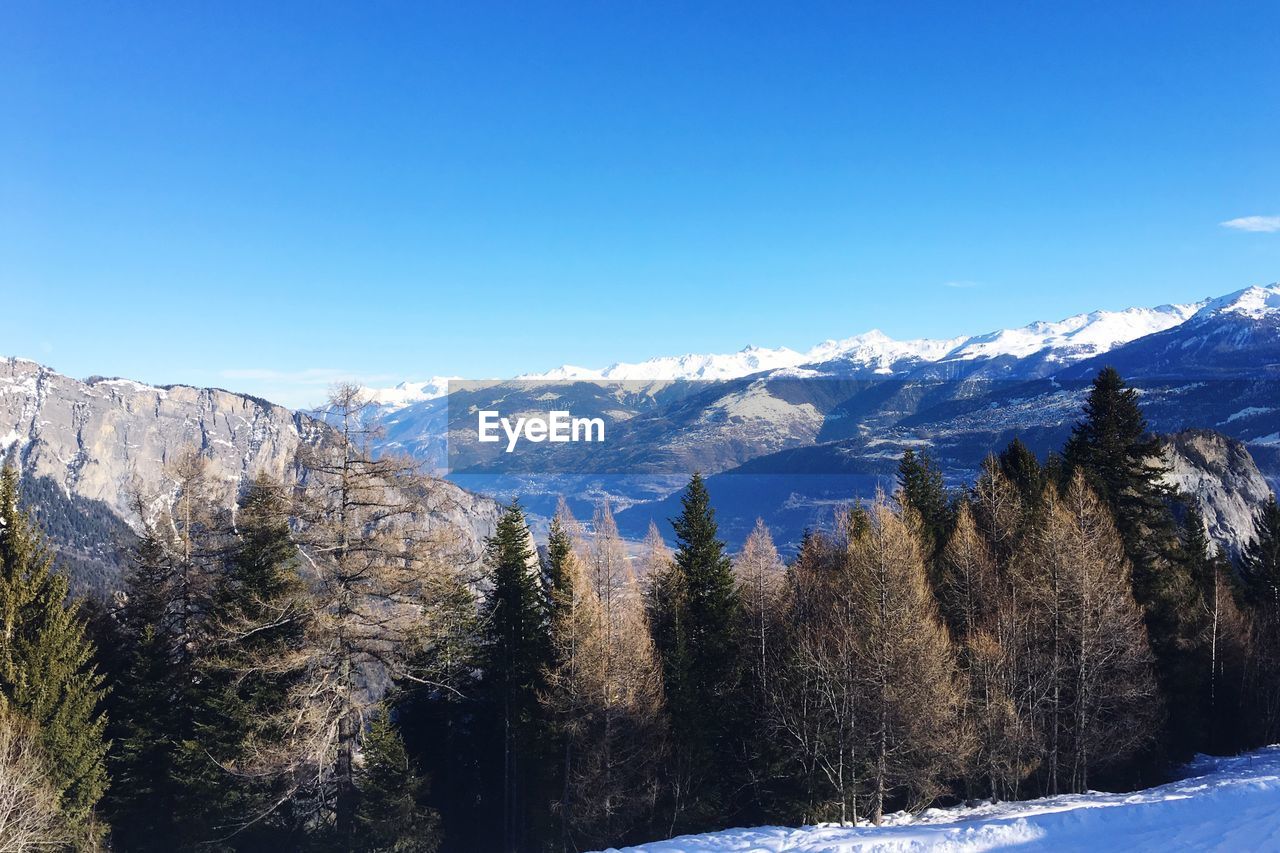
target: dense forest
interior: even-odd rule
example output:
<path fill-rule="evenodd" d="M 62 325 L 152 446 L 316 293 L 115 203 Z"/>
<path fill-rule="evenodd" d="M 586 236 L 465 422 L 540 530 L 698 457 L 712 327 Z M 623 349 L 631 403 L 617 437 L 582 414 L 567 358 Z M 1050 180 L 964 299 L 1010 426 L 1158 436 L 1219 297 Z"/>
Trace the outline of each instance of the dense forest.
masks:
<path fill-rule="evenodd" d="M 1280 739 L 1280 511 L 1274 498 L 1260 510 L 1257 537 L 1234 564 L 1217 551 L 1190 502 L 1168 488 L 1134 391 L 1110 368 L 1098 374 L 1079 422 L 1062 452 L 1040 460 L 1017 440 L 988 458 L 974 484 L 950 491 L 926 452 L 905 452 L 896 493 L 853 504 L 829 526 L 806 534 L 795 560 L 784 562 L 762 523 L 735 556 L 719 541 L 711 495 L 695 473 L 668 536 L 654 527 L 639 553 L 620 537 L 607 504 L 581 523 L 562 505 L 542 548 L 532 539 L 518 503 L 505 509 L 476 566 L 438 515 L 440 495 L 400 459 L 371 456 L 359 389 L 339 388 L 330 404 L 336 447 L 302 454 L 290 484 L 261 479 L 231 496 L 195 452 L 173 463 L 171 494 L 138 497 L 142 532 L 125 557 L 125 590 L 110 603 L 75 603 L 33 519 L 61 518 L 26 510 L 12 469 L 0 483 L 0 847 L 170 851 L 579 851 L 734 825 L 869 821 L 938 803 L 1150 786 L 1196 752 L 1231 753 Z"/>

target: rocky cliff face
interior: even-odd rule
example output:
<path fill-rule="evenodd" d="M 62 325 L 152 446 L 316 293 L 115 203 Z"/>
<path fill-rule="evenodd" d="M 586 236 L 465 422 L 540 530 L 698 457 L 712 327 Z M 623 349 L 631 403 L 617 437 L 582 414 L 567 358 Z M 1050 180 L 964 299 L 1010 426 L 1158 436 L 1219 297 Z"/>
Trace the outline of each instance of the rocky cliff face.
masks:
<path fill-rule="evenodd" d="M 170 487 L 166 475 L 167 464 L 188 448 L 197 448 L 210 460 L 213 473 L 229 485 L 230 495 L 262 472 L 284 480 L 293 475 L 294 456 L 301 443 L 324 443 L 329 429 L 318 421 L 263 400 L 218 389 L 200 389 L 184 386 L 156 387 L 121 379 L 74 380 L 39 364 L 21 358 L 0 360 L 0 453 L 20 468 L 28 501 L 35 505 L 56 546 L 68 557 L 79 585 L 107 589 L 118 582 L 114 542 L 102 542 L 114 517 L 122 533 L 139 522 L 134 507 L 134 495 L 164 495 Z M 474 550 L 492 529 L 497 509 L 494 502 L 445 483 L 451 493 L 446 521 L 458 525 Z M 86 530 L 84 517 L 97 519 Z M 57 523 L 74 517 L 78 522 Z"/>
<path fill-rule="evenodd" d="M 1212 540 L 1234 557 L 1255 534 L 1255 515 L 1270 494 L 1270 487 L 1243 443 L 1211 430 L 1192 429 L 1166 437 L 1163 451 L 1164 461 L 1171 469 L 1166 481 L 1194 498 L 1204 518 L 1207 531 Z"/>

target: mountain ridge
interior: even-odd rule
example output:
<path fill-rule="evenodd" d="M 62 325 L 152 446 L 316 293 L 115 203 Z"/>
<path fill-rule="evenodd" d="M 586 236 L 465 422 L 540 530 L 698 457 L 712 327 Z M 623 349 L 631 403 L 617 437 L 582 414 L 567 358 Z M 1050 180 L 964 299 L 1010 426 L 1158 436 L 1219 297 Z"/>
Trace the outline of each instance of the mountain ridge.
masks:
<path fill-rule="evenodd" d="M 109 594 L 119 582 L 119 549 L 91 539 L 139 529 L 138 497 L 162 499 L 172 493 L 168 464 L 189 449 L 196 449 L 209 461 L 211 474 L 229 500 L 260 472 L 287 482 L 297 477 L 296 452 L 303 445 L 325 447 L 333 430 L 319 419 L 247 394 L 185 385 L 155 386 L 127 379 L 94 377 L 79 381 L 30 359 L 0 358 L 0 457 L 19 469 L 25 494 L 39 493 L 40 512 L 47 518 L 95 516 L 93 526 L 52 542 L 71 566 L 76 589 Z M 497 517 L 496 503 L 446 483 L 453 506 L 440 517 L 464 530 L 468 545 L 475 553 Z"/>
<path fill-rule="evenodd" d="M 873 375 L 890 376 L 916 365 L 970 363 L 1004 358 L 1025 359 L 1041 355 L 1050 364 L 1067 365 L 1103 354 L 1121 345 L 1207 317 L 1233 312 L 1254 318 L 1280 311 L 1280 282 L 1247 287 L 1218 297 L 1207 297 L 1196 302 L 1082 312 L 1056 321 L 1037 320 L 1023 326 L 946 339 L 895 339 L 876 329 L 845 338 L 825 340 L 802 352 L 785 346 L 773 348 L 751 344 L 734 353 L 691 353 L 654 357 L 637 362 L 615 362 L 601 369 L 565 364 L 546 371 L 517 374 L 513 379 L 534 381 L 615 380 L 721 380 L 739 378 L 763 372 L 785 370 L 802 372 L 815 366 L 862 370 Z M 459 378 L 435 376 L 425 381 L 404 381 L 391 388 L 370 389 L 375 401 L 390 411 L 445 396 L 448 382 Z"/>

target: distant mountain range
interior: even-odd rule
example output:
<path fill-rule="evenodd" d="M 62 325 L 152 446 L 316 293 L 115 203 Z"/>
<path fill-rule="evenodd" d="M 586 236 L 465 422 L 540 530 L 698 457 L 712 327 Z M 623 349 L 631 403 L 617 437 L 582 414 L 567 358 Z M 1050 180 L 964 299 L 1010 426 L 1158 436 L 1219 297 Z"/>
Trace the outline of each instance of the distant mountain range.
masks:
<path fill-rule="evenodd" d="M 1221 380 L 1268 382 L 1280 380 L 1280 284 L 1249 288 L 1194 304 L 1084 314 L 1055 322 L 946 341 L 894 341 L 876 332 L 820 345 L 806 353 L 749 348 L 733 355 L 686 355 L 594 370 L 566 367 L 489 384 L 510 412 L 545 410 L 551 398 L 584 415 L 600 414 L 625 425 L 624 440 L 610 445 L 633 460 L 670 452 L 712 474 L 776 451 L 857 438 L 880 443 L 909 428 L 925 429 L 934 418 L 948 420 L 951 431 L 963 423 L 997 425 L 1011 433 L 1040 430 L 1073 418 L 1079 393 L 1047 399 L 1044 387 L 1021 384 L 1051 379 L 1071 385 L 1090 378 L 1104 364 L 1114 364 L 1131 380 Z M 386 442 L 443 470 L 448 411 L 447 380 L 438 378 L 374 392 L 388 423 Z M 1213 426 L 1260 447 L 1280 446 L 1275 416 L 1280 408 L 1268 385 L 1229 393 L 1221 387 L 1209 395 L 1219 407 L 1234 399 L 1238 407 L 1226 412 L 1204 411 L 1205 423 L 1178 423 L 1173 426 Z M 483 383 L 455 383 L 457 400 L 479 407 L 486 397 Z M 999 395 L 1016 387 L 1020 402 L 1003 404 Z M 1192 414 L 1183 406 L 1162 415 L 1156 399 L 1156 418 Z M 975 401 L 988 409 L 974 411 Z"/>
<path fill-rule="evenodd" d="M 748 346 L 738 352 L 726 354 L 692 354 L 658 357 L 635 363 L 618 362 L 601 369 L 565 365 L 546 371 L 518 375 L 518 380 L 727 380 L 770 371 L 837 371 L 847 375 L 901 376 L 927 365 L 952 367 L 960 372 L 993 364 L 1020 366 L 1014 373 L 1023 375 L 1080 362 L 1136 340 L 1183 325 L 1189 321 L 1227 314 L 1257 317 L 1280 308 L 1280 283 L 1262 287 L 1253 287 L 1193 303 L 1078 314 L 1056 322 L 1038 321 L 1026 326 L 967 337 L 897 341 L 876 330 L 844 339 L 825 341 L 802 353 L 791 349 Z M 434 377 L 424 382 L 404 382 L 391 388 L 374 389 L 375 400 L 392 410 L 444 396 L 450 377 Z"/>
<path fill-rule="evenodd" d="M 954 485 L 969 482 L 984 455 L 1017 435 L 1042 454 L 1059 448 L 1079 417 L 1088 382 L 1101 366 L 1112 364 L 1144 391 L 1144 404 L 1153 428 L 1170 434 L 1189 428 L 1211 428 L 1238 440 L 1274 485 L 1280 481 L 1280 283 L 1189 304 L 1098 312 L 960 339 L 896 341 L 878 332 L 820 344 L 806 352 L 749 347 L 735 354 L 664 357 L 597 370 L 568 366 L 492 384 L 463 383 L 449 400 L 445 382 L 407 383 L 394 392 L 383 392 L 387 446 L 409 452 L 466 484 L 507 498 L 519 495 L 535 511 L 549 512 L 560 493 L 576 498 L 584 514 L 592 500 L 607 496 L 621 505 L 620 523 L 633 534 L 673 511 L 662 495 L 695 468 L 712 477 L 730 540 L 749 529 L 757 513 L 775 525 L 780 539 L 795 538 L 804 527 L 827 522 L 835 506 L 890 485 L 895 464 L 906 446 L 930 449 Z M 462 442 L 473 428 L 468 413 L 500 400 L 504 412 L 537 412 L 555 406 L 613 421 L 609 447 L 562 451 L 557 464 L 540 470 L 537 455 L 517 470 L 502 456 L 488 464 L 446 465 L 446 435 Z"/>
<path fill-rule="evenodd" d="M 829 523 L 835 508 L 891 485 L 897 461 L 905 447 L 927 448 L 955 488 L 969 483 L 984 456 L 1017 435 L 1041 455 L 1060 448 L 1079 416 L 1089 381 L 1103 365 L 1112 364 L 1141 391 L 1145 413 L 1154 431 L 1171 435 L 1167 452 L 1178 486 L 1197 495 L 1214 538 L 1230 551 L 1240 547 L 1253 507 L 1280 483 L 1280 286 L 1270 284 L 1191 304 L 1089 314 L 954 340 L 895 341 L 877 332 L 822 343 L 807 351 L 751 348 L 729 355 L 686 355 L 591 370 L 568 366 L 504 381 L 462 383 L 442 377 L 373 392 L 386 427 L 381 449 L 409 453 L 458 484 L 459 518 L 477 542 L 495 517 L 494 499 L 520 498 L 535 516 L 547 517 L 561 494 L 586 518 L 598 499 L 612 500 L 624 533 L 640 537 L 651 520 L 662 524 L 676 512 L 677 492 L 694 469 L 707 474 L 726 540 L 736 547 L 760 515 L 783 544 L 796 542 L 804 528 Z M 112 545 L 135 524 L 133 495 L 165 492 L 164 466 L 183 446 L 201 447 L 228 483 L 240 483 L 262 470 L 287 477 L 298 444 L 324 440 L 324 423 L 257 398 L 214 389 L 151 386 L 122 379 L 72 379 L 31 361 L 0 358 L 0 453 L 18 464 L 63 556 L 75 565 L 83 586 L 109 590 L 118 580 Z M 509 415 L 558 408 L 609 420 L 611 438 L 603 445 L 567 447 L 560 457 L 521 456 L 525 467 L 512 468 L 491 457 L 446 458 L 449 441 L 474 431 L 474 410 L 498 404 Z"/>

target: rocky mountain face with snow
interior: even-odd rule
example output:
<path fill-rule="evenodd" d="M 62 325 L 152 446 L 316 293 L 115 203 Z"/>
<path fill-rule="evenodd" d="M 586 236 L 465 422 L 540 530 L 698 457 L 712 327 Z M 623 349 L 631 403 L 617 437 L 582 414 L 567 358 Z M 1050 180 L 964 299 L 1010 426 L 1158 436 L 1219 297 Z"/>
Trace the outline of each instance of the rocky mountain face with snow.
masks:
<path fill-rule="evenodd" d="M 285 480 L 295 476 L 294 455 L 302 443 L 323 445 L 330 433 L 323 423 L 263 400 L 218 389 L 181 386 L 157 387 L 119 379 L 75 380 L 34 362 L 13 358 L 0 360 L 0 453 L 19 468 L 28 498 L 34 496 L 56 546 L 74 567 L 79 584 L 107 591 L 118 583 L 118 549 L 139 522 L 136 495 L 162 499 L 172 490 L 166 465 L 188 448 L 197 448 L 209 459 L 213 475 L 226 483 L 228 496 L 261 472 Z M 488 532 L 497 511 L 493 502 L 449 485 L 455 509 L 448 520 L 465 528 L 473 546 Z"/>

